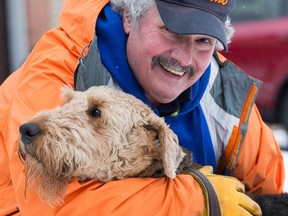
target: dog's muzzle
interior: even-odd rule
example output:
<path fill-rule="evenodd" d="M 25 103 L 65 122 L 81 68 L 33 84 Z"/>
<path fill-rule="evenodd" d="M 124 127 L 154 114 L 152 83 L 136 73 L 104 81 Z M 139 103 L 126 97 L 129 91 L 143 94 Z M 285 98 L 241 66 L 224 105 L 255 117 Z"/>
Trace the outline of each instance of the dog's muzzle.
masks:
<path fill-rule="evenodd" d="M 21 140 L 24 145 L 27 145 L 31 144 L 32 140 L 39 134 L 40 130 L 40 129 L 37 124 L 33 123 L 26 123 L 22 125 L 21 125 L 19 129 L 20 135 L 21 133 Z"/>

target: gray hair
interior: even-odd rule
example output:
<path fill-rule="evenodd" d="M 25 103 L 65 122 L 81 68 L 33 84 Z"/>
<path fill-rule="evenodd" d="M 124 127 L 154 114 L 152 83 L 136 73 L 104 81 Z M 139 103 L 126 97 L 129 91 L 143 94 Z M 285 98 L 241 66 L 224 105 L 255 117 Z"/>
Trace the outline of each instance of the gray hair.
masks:
<path fill-rule="evenodd" d="M 117 12 L 119 15 L 123 16 L 124 11 L 127 10 L 129 14 L 130 17 L 129 17 L 131 21 L 134 28 L 138 29 L 141 23 L 142 18 L 143 18 L 148 10 L 155 5 L 155 0 L 110 0 L 111 5 L 113 10 Z M 234 33 L 234 29 L 232 25 L 231 26 L 231 21 L 229 17 L 228 17 L 225 23 L 226 31 L 226 37 L 228 45 L 230 43 Z M 216 47 L 217 50 L 223 50 L 224 48 L 221 42 L 217 40 Z"/>

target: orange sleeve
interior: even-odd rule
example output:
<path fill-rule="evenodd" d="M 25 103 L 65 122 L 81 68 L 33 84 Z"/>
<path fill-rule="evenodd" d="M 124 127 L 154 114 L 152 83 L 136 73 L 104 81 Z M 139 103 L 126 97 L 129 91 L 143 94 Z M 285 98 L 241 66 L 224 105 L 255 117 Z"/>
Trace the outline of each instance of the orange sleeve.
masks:
<path fill-rule="evenodd" d="M 283 158 L 280 148 L 275 139 L 272 131 L 263 121 L 257 109 L 255 104 L 252 110 L 250 116 L 247 133 L 244 139 L 241 150 L 239 155 L 239 159 L 234 172 L 233 175 L 242 181 L 246 186 L 249 192 L 262 194 L 265 193 L 278 193 L 282 192 L 284 183 L 285 174 Z"/>
<path fill-rule="evenodd" d="M 167 215 L 202 215 L 204 206 L 201 190 L 191 176 L 187 175 L 180 175 L 173 180 L 166 178 L 160 178 L 156 179 L 148 178 L 131 178 L 123 180 L 112 181 L 105 184 L 92 181 L 82 184 L 78 183 L 75 179 L 68 187 L 67 194 L 65 197 L 63 205 L 52 208 L 47 204 L 43 203 L 34 193 L 30 192 L 27 197 L 27 200 L 22 202 L 20 206 L 21 210 L 21 215 L 39 215 L 44 216 L 55 215 L 59 216 L 74 215 L 107 215 L 128 216 Z"/>

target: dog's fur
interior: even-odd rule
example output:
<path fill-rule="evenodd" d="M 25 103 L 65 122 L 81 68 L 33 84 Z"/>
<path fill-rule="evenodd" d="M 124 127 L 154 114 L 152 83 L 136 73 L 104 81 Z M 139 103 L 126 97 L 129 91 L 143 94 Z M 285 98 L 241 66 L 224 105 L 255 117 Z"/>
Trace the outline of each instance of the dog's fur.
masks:
<path fill-rule="evenodd" d="M 78 178 L 82 181 L 96 179 L 104 182 L 131 177 L 161 177 L 166 176 L 173 178 L 178 174 L 190 172 L 192 169 L 199 168 L 199 165 L 193 163 L 190 152 L 185 152 L 178 144 L 178 139 L 171 129 L 165 123 L 163 119 L 154 114 L 152 110 L 141 101 L 130 95 L 103 86 L 101 87 L 93 87 L 84 92 L 76 92 L 68 87 L 64 87 L 62 95 L 64 105 L 53 110 L 40 112 L 20 127 L 19 153 L 24 160 L 26 167 L 27 178 L 26 182 L 35 186 L 40 196 L 49 203 L 53 203 L 61 197 L 67 183 L 74 178 Z M 282 197 L 276 196 L 282 203 L 286 198 L 285 209 L 288 203 L 286 194 Z M 268 203 L 264 206 L 269 208 Z M 278 208 L 283 208 L 282 204 Z M 269 199 L 274 198 L 270 195 Z"/>

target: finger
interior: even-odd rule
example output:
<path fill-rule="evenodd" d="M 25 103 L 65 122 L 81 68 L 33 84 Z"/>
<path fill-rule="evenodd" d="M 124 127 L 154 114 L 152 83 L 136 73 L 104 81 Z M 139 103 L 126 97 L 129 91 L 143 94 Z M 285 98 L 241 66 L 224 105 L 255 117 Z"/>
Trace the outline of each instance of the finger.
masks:
<path fill-rule="evenodd" d="M 213 175 L 206 175 L 206 176 L 212 184 L 216 184 L 216 185 L 221 184 L 225 187 L 228 186 L 232 189 L 237 191 L 241 193 L 241 192 L 243 193 L 245 192 L 245 188 L 244 184 L 235 178 L 230 176 L 225 176 L 215 175 L 211 174 Z M 227 186 L 224 186 L 225 185 Z"/>
<path fill-rule="evenodd" d="M 229 176 L 225 176 L 225 180 L 227 180 L 231 182 L 231 184 L 232 182 L 237 191 L 241 193 L 241 192 L 244 193 L 245 193 L 245 188 L 244 184 L 234 177 Z"/>
<path fill-rule="evenodd" d="M 238 194 L 239 206 L 240 206 L 251 214 L 257 216 L 263 215 L 262 214 L 262 212 L 260 207 L 256 202 L 246 195 L 242 193 L 240 193 Z"/>
<path fill-rule="evenodd" d="M 212 174 L 213 172 L 213 167 L 211 166 L 204 166 L 200 168 L 199 171 L 205 175 Z"/>
<path fill-rule="evenodd" d="M 260 216 L 263 214 L 255 214 L 246 210 L 245 208 L 239 207 L 235 213 L 233 213 L 233 215 L 238 216 Z M 223 215 L 226 216 L 226 214 Z"/>

